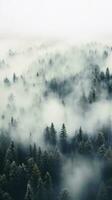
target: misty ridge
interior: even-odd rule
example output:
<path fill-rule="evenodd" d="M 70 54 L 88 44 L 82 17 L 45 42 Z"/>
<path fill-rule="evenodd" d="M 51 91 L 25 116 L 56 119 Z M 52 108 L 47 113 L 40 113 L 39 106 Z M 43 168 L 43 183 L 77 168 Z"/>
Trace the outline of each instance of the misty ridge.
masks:
<path fill-rule="evenodd" d="M 112 102 L 112 46 L 93 43 L 85 45 L 76 46 L 54 42 L 34 42 L 18 44 L 15 42 L 13 44 L 3 43 L 0 48 L 0 89 L 1 93 L 0 104 L 0 193 L 0 200 L 90 200 L 110 200 L 112 197 Z"/>

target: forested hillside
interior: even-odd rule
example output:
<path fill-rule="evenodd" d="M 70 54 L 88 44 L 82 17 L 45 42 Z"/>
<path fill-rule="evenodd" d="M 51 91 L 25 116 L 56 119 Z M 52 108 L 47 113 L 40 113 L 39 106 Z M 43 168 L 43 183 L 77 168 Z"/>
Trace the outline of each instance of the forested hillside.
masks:
<path fill-rule="evenodd" d="M 112 51 L 112 47 L 93 44 L 82 47 L 60 46 L 52 44 L 40 44 L 37 46 L 24 48 L 17 48 L 9 49 L 4 55 L 0 54 L 1 58 L 0 63 L 0 138 L 0 200 L 93 200 L 110 200 L 112 197 L 112 69 L 111 65 Z"/>

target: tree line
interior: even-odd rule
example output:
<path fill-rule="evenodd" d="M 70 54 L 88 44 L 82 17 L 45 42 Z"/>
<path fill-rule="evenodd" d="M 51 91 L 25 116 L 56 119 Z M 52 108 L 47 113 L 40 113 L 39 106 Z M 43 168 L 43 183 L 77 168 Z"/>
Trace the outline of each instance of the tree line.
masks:
<path fill-rule="evenodd" d="M 100 200 L 110 200 L 112 197 L 112 141 L 111 130 L 108 126 L 102 128 L 99 133 L 92 135 L 91 136 L 84 132 L 81 127 L 70 137 L 67 132 L 65 124 L 62 125 L 61 131 L 58 134 L 52 122 L 51 127 L 46 127 L 43 133 L 43 139 L 45 144 L 45 148 L 39 146 L 38 142 L 33 144 L 23 144 L 16 141 L 12 141 L 8 134 L 9 133 L 1 133 L 0 138 L 0 199 L 3 200 L 68 200 L 72 200 L 69 191 L 66 189 L 62 188 L 62 166 L 63 168 L 65 158 L 68 159 L 74 159 L 76 156 L 85 158 L 92 161 L 97 159 L 103 163 L 101 171 L 102 176 L 100 181 L 95 183 L 91 183 L 88 188 L 85 196 L 83 196 L 83 200 L 87 199 Z"/>

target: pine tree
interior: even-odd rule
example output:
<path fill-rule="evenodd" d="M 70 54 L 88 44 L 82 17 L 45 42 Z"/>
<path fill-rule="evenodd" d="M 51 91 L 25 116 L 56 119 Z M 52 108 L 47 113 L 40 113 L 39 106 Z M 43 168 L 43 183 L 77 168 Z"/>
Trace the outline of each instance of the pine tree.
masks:
<path fill-rule="evenodd" d="M 106 72 L 106 78 L 108 82 L 110 78 L 110 76 L 109 67 L 108 69 L 107 67 Z"/>
<path fill-rule="evenodd" d="M 17 159 L 17 155 L 15 147 L 14 142 L 12 141 L 6 153 L 6 157 L 5 155 L 6 160 L 9 160 L 10 162 L 18 160 Z"/>
<path fill-rule="evenodd" d="M 56 131 L 54 127 L 54 125 L 55 124 L 51 123 L 50 134 L 50 141 L 53 146 L 56 145 L 57 139 L 56 135 Z"/>
<path fill-rule="evenodd" d="M 32 168 L 30 180 L 31 185 L 34 192 L 35 192 L 36 188 L 37 188 L 38 182 L 41 176 L 40 173 L 40 171 L 37 165 L 36 166 L 35 162 Z"/>
<path fill-rule="evenodd" d="M 34 144 L 32 152 L 32 155 L 34 159 L 35 162 L 37 162 L 37 150 L 35 142 Z"/>
<path fill-rule="evenodd" d="M 47 126 L 45 130 L 44 137 L 45 142 L 46 144 L 50 144 L 50 128 Z"/>
<path fill-rule="evenodd" d="M 81 126 L 77 135 L 77 138 L 78 142 L 82 142 L 83 138 L 83 132 Z"/>
<path fill-rule="evenodd" d="M 42 167 L 42 152 L 40 147 L 39 146 L 37 153 L 37 163 L 40 170 Z"/>
<path fill-rule="evenodd" d="M 60 135 L 60 148 L 62 153 L 67 153 L 68 149 L 67 142 L 67 134 L 66 129 L 64 124 L 63 123 Z"/>
<path fill-rule="evenodd" d="M 98 147 L 98 149 L 101 145 L 105 144 L 105 139 L 103 133 L 98 133 L 96 140 L 96 147 Z"/>
<path fill-rule="evenodd" d="M 13 75 L 13 83 L 15 83 L 17 79 L 15 72 Z"/>

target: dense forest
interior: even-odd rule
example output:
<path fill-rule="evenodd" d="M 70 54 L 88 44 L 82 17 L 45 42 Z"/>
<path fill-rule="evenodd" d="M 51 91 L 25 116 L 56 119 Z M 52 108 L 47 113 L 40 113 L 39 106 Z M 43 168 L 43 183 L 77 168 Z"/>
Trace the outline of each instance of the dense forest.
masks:
<path fill-rule="evenodd" d="M 73 162 L 78 156 L 78 159 L 85 159 L 89 162 L 100 161 L 102 164 L 100 171 L 101 175 L 100 179 L 96 180 L 90 181 L 83 191 L 83 196 L 79 199 L 96 199 L 101 200 L 105 199 L 109 200 L 112 196 L 112 158 L 111 135 L 111 131 L 108 127 L 102 128 L 101 132 L 93 136 L 88 136 L 88 134 L 83 132 L 82 127 L 75 133 L 73 137 L 68 137 L 64 123 L 58 137 L 54 126 L 52 122 L 51 126 L 46 128 L 44 132 L 44 140 L 46 145 L 46 149 L 44 150 L 35 143 L 34 144 L 26 145 L 12 141 L 8 134 L 9 133 L 1 133 L 0 138 L 0 198 L 2 200 L 10 200 L 12 199 L 17 200 L 21 199 L 28 200 L 45 200 L 56 199 L 65 200 L 74 199 L 74 197 L 71 197 L 68 189 L 62 188 L 62 170 L 67 158 Z"/>
<path fill-rule="evenodd" d="M 94 131 L 94 134 L 90 134 L 90 130 L 84 130 L 81 124 L 79 129 L 75 130 L 72 134 L 68 133 L 67 128 L 64 122 L 60 128 L 60 131 L 55 129 L 55 124 L 53 121 L 50 126 L 44 127 L 43 126 L 41 146 L 39 140 L 32 140 L 33 133 L 28 134 L 29 140 L 25 143 L 16 139 L 12 136 L 11 132 L 15 132 L 16 136 L 16 120 L 11 116 L 8 129 L 2 128 L 0 136 L 0 199 L 3 200 L 76 200 L 110 200 L 112 197 L 112 136 L 111 121 L 109 118 L 107 123 L 103 124 Z M 84 111 L 90 109 L 90 106 L 99 101 L 102 96 L 110 102 L 112 98 L 112 75 L 107 67 L 105 72 L 101 71 L 97 65 L 91 67 L 90 79 L 91 81 L 91 89 L 87 94 L 82 90 L 79 101 L 81 109 Z M 64 101 L 65 97 L 71 93 L 73 85 L 74 84 L 81 80 L 82 74 L 77 74 L 69 79 L 63 80 L 60 82 L 55 79 L 46 82 L 46 90 L 43 92 L 46 99 L 50 91 L 58 95 L 64 105 L 67 103 Z M 89 178 L 83 185 L 81 192 L 73 192 L 79 190 L 78 185 L 80 180 L 76 180 L 74 175 L 73 180 L 68 186 L 64 182 L 70 174 L 72 175 L 71 169 L 69 166 L 65 171 L 65 167 L 68 162 L 71 163 L 73 171 L 78 165 L 78 163 L 84 164 L 84 160 L 88 165 L 87 175 L 93 173 L 95 177 Z M 3 83 L 9 87 L 10 87 L 10 81 L 6 78 Z M 14 84 L 19 80 L 14 73 L 13 78 L 13 82 Z M 92 172 L 89 173 L 89 166 L 92 166 Z M 52 60 L 50 60 L 48 64 L 52 65 Z M 85 171 L 82 170 L 82 176 L 84 176 Z M 2 114 L 2 120 L 6 117 Z M 36 77 L 40 76 L 37 72 Z M 107 56 L 106 51 L 104 56 Z M 102 116 L 102 109 L 101 114 Z"/>

